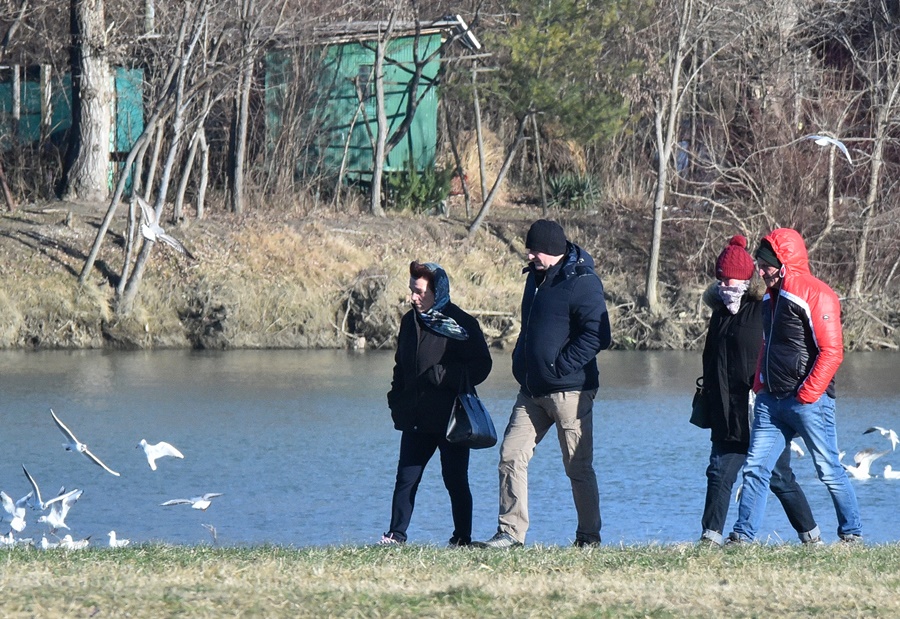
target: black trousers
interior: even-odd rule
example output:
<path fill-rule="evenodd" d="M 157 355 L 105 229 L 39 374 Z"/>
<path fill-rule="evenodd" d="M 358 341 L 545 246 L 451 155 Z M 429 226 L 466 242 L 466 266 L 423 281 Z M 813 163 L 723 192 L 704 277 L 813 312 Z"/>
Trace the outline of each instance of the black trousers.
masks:
<path fill-rule="evenodd" d="M 440 451 L 443 482 L 449 493 L 454 526 L 453 539 L 456 543 L 467 543 L 471 542 L 473 502 L 468 480 L 469 448 L 449 443 L 442 434 L 421 433 L 404 431 L 401 437 L 398 467 L 392 502 L 391 521 L 389 533 L 397 540 L 406 541 L 408 527 L 414 510 L 416 494 L 426 466 L 436 450 Z"/>
<path fill-rule="evenodd" d="M 728 511 L 733 486 L 746 460 L 748 445 L 722 441 L 713 441 L 709 463 L 706 473 L 708 480 L 706 498 L 701 524 L 704 531 L 722 532 Z M 808 533 L 817 526 L 804 492 L 796 480 L 790 465 L 791 459 L 790 448 L 788 444 L 773 469 L 770 486 L 771 490 L 780 501 L 791 524 L 798 534 Z"/>

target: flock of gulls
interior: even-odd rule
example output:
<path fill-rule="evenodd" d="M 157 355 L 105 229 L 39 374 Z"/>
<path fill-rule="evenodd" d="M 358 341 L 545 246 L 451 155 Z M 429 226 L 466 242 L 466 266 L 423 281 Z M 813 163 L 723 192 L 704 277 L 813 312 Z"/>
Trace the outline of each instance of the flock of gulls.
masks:
<path fill-rule="evenodd" d="M 891 448 L 883 450 L 867 447 L 857 452 L 853 458 L 853 465 L 843 462 L 846 451 L 839 452 L 839 458 L 843 467 L 852 478 L 862 480 L 878 477 L 871 472 L 873 462 L 879 458 L 888 454 L 895 450 L 900 440 L 897 433 L 892 429 L 874 426 L 864 430 L 863 435 L 877 433 L 886 438 L 891 444 Z M 900 471 L 894 471 L 891 465 L 885 465 L 882 476 L 885 479 L 900 479 Z M 798 439 L 794 438 L 790 444 L 791 451 L 799 457 L 803 457 L 805 453 Z"/>
<path fill-rule="evenodd" d="M 61 537 L 57 534 L 62 529 L 70 530 L 65 520 L 69 512 L 83 494 L 81 489 L 66 490 L 64 485 L 54 497 L 45 500 L 35 479 L 23 464 L 23 472 L 31 487 L 31 491 L 16 501 L 4 491 L 0 491 L 0 500 L 10 527 L 7 535 L 0 535 L 0 546 L 34 545 L 44 550 L 58 548 L 66 550 L 78 550 L 88 547 L 91 537 L 75 540 L 70 533 Z M 63 422 L 51 408 L 51 418 L 66 440 L 63 444 L 65 450 L 81 454 L 88 460 L 113 476 L 121 476 L 92 452 Z M 185 458 L 175 446 L 163 441 L 153 445 L 142 439 L 136 447 L 142 448 L 151 470 L 157 471 L 156 461 L 163 457 Z M 33 538 L 15 537 L 26 528 L 28 508 L 41 514 L 35 521 L 39 524 L 45 524 L 49 530 L 36 543 Z M 223 493 L 207 493 L 188 499 L 174 499 L 163 502 L 162 506 L 189 504 L 195 509 L 206 510 L 214 499 Z M 112 529 L 108 534 L 110 548 L 122 548 L 130 544 L 130 539 L 120 539 Z M 54 540 L 48 539 L 48 533 Z"/>

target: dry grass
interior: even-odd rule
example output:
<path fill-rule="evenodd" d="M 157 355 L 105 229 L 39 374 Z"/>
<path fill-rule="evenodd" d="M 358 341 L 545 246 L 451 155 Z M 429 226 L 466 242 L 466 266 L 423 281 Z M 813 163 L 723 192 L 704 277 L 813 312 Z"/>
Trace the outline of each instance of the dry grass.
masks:
<path fill-rule="evenodd" d="M 221 616 L 320 617 L 876 617 L 898 616 L 900 605 L 896 595 L 900 549 L 897 545 L 850 549 L 835 545 L 810 551 L 797 545 L 746 547 L 727 551 L 676 545 L 589 549 L 534 546 L 510 552 L 455 550 L 417 546 L 398 548 L 356 547 L 290 549 L 282 548 L 223 549 L 149 546 L 120 551 L 42 552 L 20 549 L 10 552 L 0 568 L 5 617 L 48 616 L 217 617 Z"/>
<path fill-rule="evenodd" d="M 133 313 L 126 317 L 114 315 L 114 287 L 122 267 L 121 236 L 125 228 L 124 216 L 114 222 L 90 280 L 81 288 L 76 280 L 103 213 L 75 204 L 23 211 L 0 218 L 0 256 L 8 266 L 0 272 L 0 347 L 92 348 L 112 345 L 131 347 L 302 348 L 343 348 L 364 339 L 369 347 L 391 346 L 407 303 L 408 263 L 414 259 L 441 262 L 450 275 L 454 303 L 477 312 L 489 312 L 486 326 L 498 339 L 508 336 L 521 292 L 521 258 L 502 240 L 487 234 L 471 245 L 465 241 L 465 224 L 454 220 L 395 214 L 386 219 L 325 213 L 310 215 L 294 211 L 236 218 L 221 214 L 173 231 L 199 259 L 190 262 L 164 246 L 154 247 Z"/>

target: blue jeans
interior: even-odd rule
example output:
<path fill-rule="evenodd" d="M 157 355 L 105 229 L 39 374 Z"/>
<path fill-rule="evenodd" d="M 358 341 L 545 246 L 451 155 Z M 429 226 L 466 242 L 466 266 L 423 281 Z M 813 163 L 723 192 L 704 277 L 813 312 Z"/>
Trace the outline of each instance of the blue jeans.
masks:
<path fill-rule="evenodd" d="M 839 459 L 837 445 L 835 419 L 835 400 L 824 393 L 815 403 L 803 404 L 791 396 L 780 400 L 768 393 L 761 393 L 757 396 L 750 448 L 744 470 L 744 485 L 734 532 L 744 540 L 753 541 L 763 520 L 772 468 L 795 433 L 802 438 L 813 460 L 818 477 L 826 486 L 831 496 L 837 516 L 839 536 L 862 535 L 862 530 L 858 504 L 854 489 Z"/>
<path fill-rule="evenodd" d="M 706 475 L 708 480 L 705 505 L 701 521 L 702 532 L 701 538 L 710 540 L 720 545 L 724 542 L 722 533 L 730 504 L 732 490 L 738 474 L 747 460 L 747 446 L 741 442 L 713 441 Z M 792 526 L 797 531 L 800 542 L 808 542 L 818 537 L 820 533 L 805 494 L 797 482 L 791 467 L 791 457 L 790 450 L 787 446 L 779 456 L 771 475 L 771 490 L 780 501 Z"/>

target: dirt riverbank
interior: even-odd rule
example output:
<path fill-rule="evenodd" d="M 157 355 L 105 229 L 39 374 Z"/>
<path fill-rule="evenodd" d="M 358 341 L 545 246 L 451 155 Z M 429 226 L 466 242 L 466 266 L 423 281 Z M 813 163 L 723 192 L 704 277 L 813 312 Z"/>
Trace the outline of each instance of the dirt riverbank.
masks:
<path fill-rule="evenodd" d="M 163 225 L 197 257 L 192 261 L 160 243 L 153 248 L 133 312 L 125 316 L 115 313 L 115 290 L 123 269 L 127 206 L 120 207 L 104 240 L 98 259 L 84 286 L 77 281 L 105 214 L 105 205 L 56 202 L 26 206 L 0 216 L 0 348 L 391 348 L 406 304 L 407 268 L 410 259 L 439 261 L 450 274 L 452 300 L 478 317 L 493 346 L 507 348 L 518 334 L 518 307 L 521 299 L 523 234 L 540 213 L 536 208 L 496 208 L 473 241 L 466 240 L 466 222 L 460 217 L 433 217 L 391 213 L 386 219 L 331 211 L 267 210 L 238 217 L 214 211 L 204 219 Z M 707 315 L 699 298 L 710 279 L 701 266 L 715 259 L 704 256 L 683 266 L 684 272 L 665 272 L 665 309 L 653 315 L 640 308 L 646 239 L 610 234 L 610 227 L 590 214 L 568 213 L 559 217 L 569 236 L 593 254 L 605 284 L 616 348 L 684 349 L 702 347 Z M 890 299 L 844 302 L 845 342 L 848 349 L 897 349 L 900 339 L 900 315 Z"/>

